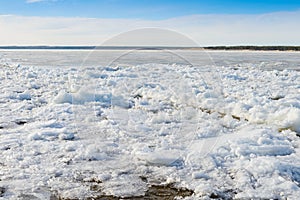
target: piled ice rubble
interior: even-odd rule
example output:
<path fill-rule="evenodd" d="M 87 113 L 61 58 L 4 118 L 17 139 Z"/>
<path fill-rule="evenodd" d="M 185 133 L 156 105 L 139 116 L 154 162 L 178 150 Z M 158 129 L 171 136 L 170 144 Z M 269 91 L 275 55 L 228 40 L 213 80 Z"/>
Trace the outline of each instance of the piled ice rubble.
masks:
<path fill-rule="evenodd" d="M 217 71 L 194 66 L 145 64 L 136 66 L 87 68 L 53 69 L 17 66 L 1 66 L 0 79 L 0 100 L 1 104 L 0 129 L 0 188 L 4 188 L 0 198 L 15 198 L 30 195 L 43 199 L 55 195 L 66 198 L 79 198 L 105 195 L 124 196 L 136 196 L 143 195 L 150 184 L 162 184 L 173 183 L 180 187 L 185 187 L 194 191 L 192 198 L 264 198 L 268 199 L 295 198 L 300 197 L 300 156 L 299 152 L 300 114 L 300 73 L 296 71 L 265 71 L 252 67 L 218 67 Z M 210 80 L 206 73 L 217 73 L 221 80 Z M 222 93 L 218 93 L 218 87 L 222 87 Z M 146 177 L 146 182 L 140 177 Z"/>

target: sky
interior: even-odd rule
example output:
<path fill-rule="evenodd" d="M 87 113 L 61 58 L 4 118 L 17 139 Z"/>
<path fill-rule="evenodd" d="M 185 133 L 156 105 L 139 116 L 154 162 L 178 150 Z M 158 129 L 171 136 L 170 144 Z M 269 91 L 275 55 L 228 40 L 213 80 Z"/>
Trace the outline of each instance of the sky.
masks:
<path fill-rule="evenodd" d="M 7 45 L 100 45 L 120 34 L 137 29 L 153 28 L 160 29 L 166 29 L 168 34 L 177 33 L 185 36 L 201 46 L 232 45 L 300 45 L 300 0 L 294 0 L 204 0 L 192 0 L 188 1 L 168 0 L 56 0 L 0 0 L 0 46 Z M 177 37 L 157 35 L 161 33 L 151 32 L 145 36 L 144 41 L 152 40 L 159 43 L 159 41 L 174 38 L 176 43 Z M 124 40 L 134 40 L 135 36 Z M 139 42 L 143 45 L 142 37 Z M 140 33 L 130 32 L 135 35 Z"/>

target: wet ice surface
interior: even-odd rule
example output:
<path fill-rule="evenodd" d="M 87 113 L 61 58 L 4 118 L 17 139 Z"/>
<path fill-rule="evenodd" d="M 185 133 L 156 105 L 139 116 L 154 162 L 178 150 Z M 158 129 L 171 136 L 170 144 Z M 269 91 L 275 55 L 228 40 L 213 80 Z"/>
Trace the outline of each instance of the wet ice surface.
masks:
<path fill-rule="evenodd" d="M 282 198 L 296 198 L 300 196 L 300 159 L 299 155 L 300 113 L 300 72 L 291 70 L 261 70 L 266 63 L 240 63 L 235 65 L 215 66 L 206 62 L 207 67 L 178 64 L 137 64 L 129 66 L 121 65 L 102 67 L 65 67 L 55 68 L 19 65 L 2 61 L 0 76 L 0 100 L 1 104 L 0 129 L 0 199 L 27 198 L 50 199 L 54 194 L 63 198 L 84 198 L 109 195 L 121 197 L 142 196 L 149 190 L 149 185 L 173 184 L 178 188 L 188 188 L 194 192 L 190 199 L 206 198 Z"/>

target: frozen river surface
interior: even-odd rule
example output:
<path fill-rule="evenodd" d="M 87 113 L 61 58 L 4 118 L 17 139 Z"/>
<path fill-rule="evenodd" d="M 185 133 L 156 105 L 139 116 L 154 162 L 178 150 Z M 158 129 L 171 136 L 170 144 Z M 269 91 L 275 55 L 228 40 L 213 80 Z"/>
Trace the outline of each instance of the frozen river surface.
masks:
<path fill-rule="evenodd" d="M 22 65 L 31 66 L 63 67 L 94 66 L 101 66 L 108 65 L 115 61 L 119 56 L 123 59 L 118 59 L 117 63 L 134 65 L 139 64 L 152 63 L 169 64 L 167 63 L 187 64 L 187 61 L 193 64 L 200 65 L 209 65 L 214 64 L 220 66 L 226 66 L 250 63 L 254 64 L 265 69 L 276 69 L 280 70 L 285 69 L 291 69 L 300 70 L 300 52 L 287 52 L 265 51 L 208 51 L 204 50 L 200 51 L 176 50 L 151 51 L 131 50 L 126 51 L 122 50 L 39 50 L 0 50 L 0 59 L 4 62 L 9 62 L 18 63 Z"/>
<path fill-rule="evenodd" d="M 208 199 L 212 198 L 229 199 L 297 199 L 300 195 L 300 91 L 299 52 L 233 52 L 211 51 L 204 52 L 194 51 L 82 51 L 7 51 L 1 50 L 0 58 L 0 199 L 77 199 L 137 197 L 141 198 L 156 187 L 163 186 L 175 188 L 185 188 L 186 194 L 179 192 L 175 194 L 188 199 Z"/>

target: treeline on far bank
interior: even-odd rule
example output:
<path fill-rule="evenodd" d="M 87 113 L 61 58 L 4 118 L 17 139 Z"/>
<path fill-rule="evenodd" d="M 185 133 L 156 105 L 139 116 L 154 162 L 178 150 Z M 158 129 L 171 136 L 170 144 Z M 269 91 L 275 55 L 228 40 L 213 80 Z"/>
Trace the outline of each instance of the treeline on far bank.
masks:
<path fill-rule="evenodd" d="M 300 51 L 300 46 L 208 46 L 210 47 L 205 47 L 205 49 L 216 50 L 247 50 L 264 51 Z"/>

